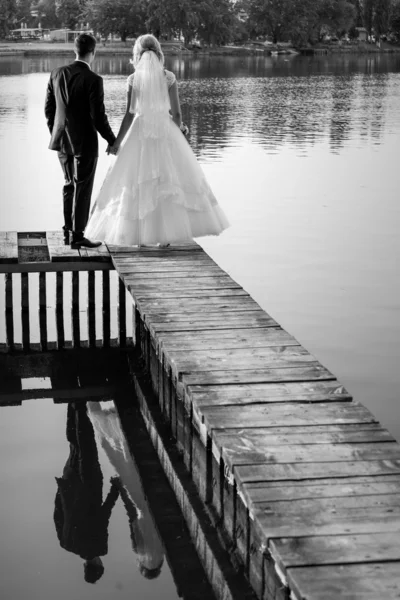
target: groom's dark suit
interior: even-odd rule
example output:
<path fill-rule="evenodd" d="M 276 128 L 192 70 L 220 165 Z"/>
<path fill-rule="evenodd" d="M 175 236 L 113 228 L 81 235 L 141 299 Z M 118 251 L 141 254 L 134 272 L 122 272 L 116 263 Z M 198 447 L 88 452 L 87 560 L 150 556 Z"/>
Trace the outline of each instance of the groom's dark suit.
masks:
<path fill-rule="evenodd" d="M 83 233 L 88 220 L 92 190 L 98 155 L 98 140 L 97 131 L 112 146 L 115 138 L 105 113 L 103 83 L 102 78 L 91 70 L 88 64 L 78 60 L 71 64 L 52 71 L 48 85 L 45 106 L 45 114 L 51 135 L 49 148 L 57 151 L 65 179 L 63 191 L 65 228 L 78 233 Z"/>

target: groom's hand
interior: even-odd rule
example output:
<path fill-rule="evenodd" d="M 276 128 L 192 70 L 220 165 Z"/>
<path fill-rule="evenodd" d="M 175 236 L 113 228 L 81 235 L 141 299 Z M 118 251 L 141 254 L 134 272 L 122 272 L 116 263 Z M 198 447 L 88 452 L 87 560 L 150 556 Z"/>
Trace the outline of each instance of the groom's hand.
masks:
<path fill-rule="evenodd" d="M 119 148 L 119 144 L 115 143 L 112 146 L 108 145 L 108 146 L 106 151 L 109 156 L 109 154 L 116 155 L 117 153 Z"/>

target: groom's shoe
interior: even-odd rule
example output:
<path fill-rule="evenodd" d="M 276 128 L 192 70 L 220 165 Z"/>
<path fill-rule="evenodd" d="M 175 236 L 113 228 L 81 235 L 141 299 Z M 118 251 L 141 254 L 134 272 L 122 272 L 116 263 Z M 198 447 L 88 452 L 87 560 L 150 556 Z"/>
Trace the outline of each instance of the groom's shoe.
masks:
<path fill-rule="evenodd" d="M 84 237 L 83 233 L 72 232 L 71 249 L 90 248 L 96 248 L 102 245 L 102 241 L 92 241 Z"/>

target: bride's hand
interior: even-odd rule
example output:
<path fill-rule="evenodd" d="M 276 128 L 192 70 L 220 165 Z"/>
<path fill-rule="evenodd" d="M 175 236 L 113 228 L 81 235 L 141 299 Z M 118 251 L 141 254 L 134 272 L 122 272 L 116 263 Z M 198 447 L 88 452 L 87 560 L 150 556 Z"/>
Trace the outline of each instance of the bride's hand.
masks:
<path fill-rule="evenodd" d="M 115 142 L 112 146 L 108 146 L 106 151 L 109 156 L 109 154 L 116 155 L 118 152 L 119 148 L 119 144 Z"/>

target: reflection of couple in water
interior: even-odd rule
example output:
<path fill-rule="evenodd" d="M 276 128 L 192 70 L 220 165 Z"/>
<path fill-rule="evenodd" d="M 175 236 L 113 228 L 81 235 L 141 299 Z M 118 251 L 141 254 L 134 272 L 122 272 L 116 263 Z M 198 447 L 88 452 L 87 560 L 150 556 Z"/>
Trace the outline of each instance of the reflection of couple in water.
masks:
<path fill-rule="evenodd" d="M 67 439 L 70 444 L 70 454 L 64 468 L 62 477 L 56 478 L 58 489 L 55 500 L 54 519 L 58 537 L 61 547 L 80 556 L 84 561 L 85 580 L 93 584 L 102 576 L 104 569 L 101 558 L 108 553 L 108 526 L 112 510 L 119 496 L 123 502 L 128 516 L 132 547 L 137 557 L 140 572 L 147 578 L 155 578 L 160 574 L 163 561 L 163 548 L 148 507 L 136 465 L 131 455 L 113 403 L 111 407 L 105 409 L 97 402 L 68 404 L 67 425 Z M 111 478 L 111 488 L 103 503 L 103 477 L 98 458 L 94 429 L 103 448 L 118 476 Z"/>

